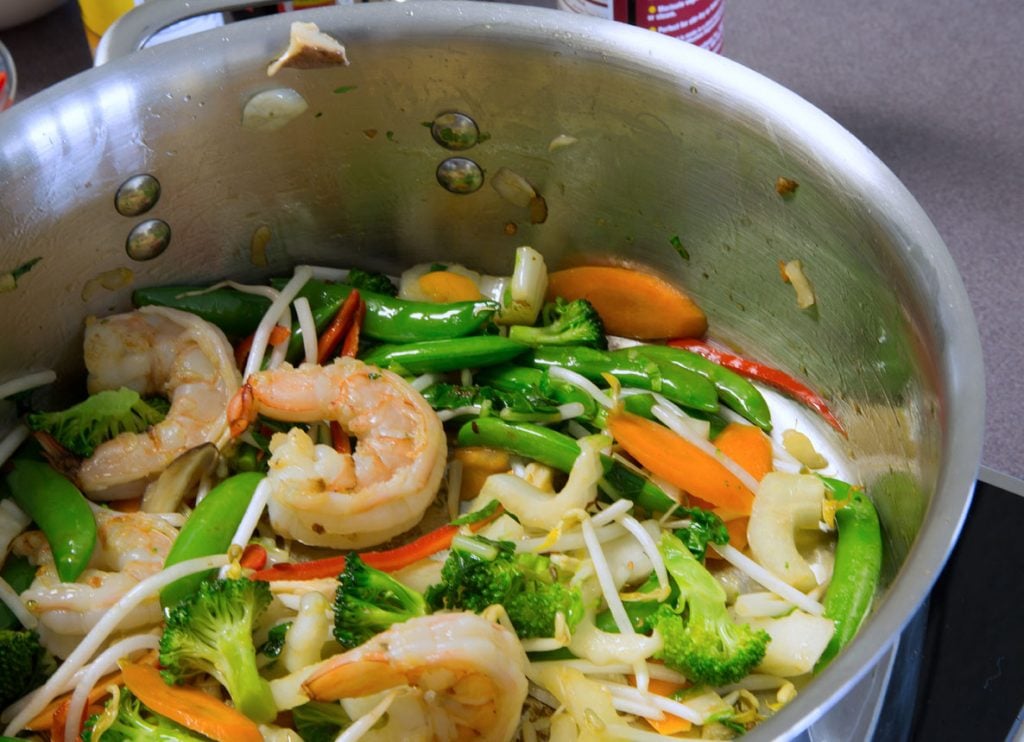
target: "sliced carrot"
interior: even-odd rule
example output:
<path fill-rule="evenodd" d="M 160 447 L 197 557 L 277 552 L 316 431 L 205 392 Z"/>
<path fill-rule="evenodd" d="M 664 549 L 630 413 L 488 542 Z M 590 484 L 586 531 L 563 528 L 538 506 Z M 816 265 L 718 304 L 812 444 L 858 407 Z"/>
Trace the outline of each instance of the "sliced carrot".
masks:
<path fill-rule="evenodd" d="M 193 688 L 167 685 L 156 668 L 126 662 L 122 667 L 126 687 L 148 708 L 190 729 L 220 742 L 262 742 L 262 736 L 256 723 L 221 701 L 208 694 Z"/>
<path fill-rule="evenodd" d="M 612 266 L 584 266 L 550 273 L 547 296 L 549 301 L 559 296 L 567 300 L 586 299 L 593 305 L 601 317 L 609 334 L 641 339 L 702 336 L 707 331 L 707 318 L 701 309 L 682 291 L 657 276 L 628 268 Z"/>
<path fill-rule="evenodd" d="M 692 728 L 692 723 L 688 720 L 665 712 L 662 720 L 645 719 L 650 726 L 659 734 L 670 735 L 688 731 Z M 660 679 L 650 678 L 648 688 L 651 693 L 672 699 L 674 693 L 687 687 L 687 685 Z M 630 683 L 635 685 L 635 678 L 631 676 Z"/>
<path fill-rule="evenodd" d="M 726 528 L 729 531 L 730 545 L 738 550 L 743 551 L 748 545 L 747 530 L 749 523 L 749 517 L 743 516 L 724 521 Z M 718 558 L 718 556 L 714 549 L 708 549 L 706 553 L 709 557 Z"/>
<path fill-rule="evenodd" d="M 750 515 L 754 494 L 717 460 L 662 425 L 621 410 L 616 410 L 608 417 L 608 429 L 624 450 L 644 467 L 683 490 L 724 510 L 741 515 Z"/>
<path fill-rule="evenodd" d="M 59 730 L 62 737 L 68 708 L 73 691 L 69 691 L 50 702 L 44 709 L 25 725 L 26 730 L 37 732 L 43 732 L 51 730 L 59 721 Z M 87 707 L 95 704 L 108 695 L 106 688 L 111 685 L 123 685 L 122 673 L 118 671 L 99 680 L 87 697 Z M 55 717 L 63 709 L 60 719 Z"/>
<path fill-rule="evenodd" d="M 430 302 L 443 303 L 480 300 L 482 296 L 476 284 L 467 276 L 448 271 L 431 271 L 420 277 L 418 281 L 419 287 Z"/>
<path fill-rule="evenodd" d="M 759 482 L 773 467 L 772 440 L 761 430 L 755 426 L 731 422 L 713 441 L 714 445 Z"/>
<path fill-rule="evenodd" d="M 236 364 L 243 369 L 255 338 L 255 333 L 241 340 L 235 349 L 235 356 Z M 289 339 L 291 333 L 290 329 L 279 325 L 274 325 L 270 333 L 268 341 L 269 345 L 275 346 Z"/>

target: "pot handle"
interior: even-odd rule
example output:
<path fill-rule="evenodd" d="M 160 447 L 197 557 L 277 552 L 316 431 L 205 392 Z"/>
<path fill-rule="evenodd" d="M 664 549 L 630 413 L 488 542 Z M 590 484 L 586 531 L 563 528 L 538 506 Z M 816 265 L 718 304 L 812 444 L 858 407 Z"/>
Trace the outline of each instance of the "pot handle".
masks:
<path fill-rule="evenodd" d="M 152 0 L 139 5 L 118 19 L 104 34 L 99 43 L 95 54 L 94 67 L 140 50 L 157 33 L 173 24 L 190 18 L 218 12 L 226 12 L 261 6 L 277 4 L 278 0 Z"/>

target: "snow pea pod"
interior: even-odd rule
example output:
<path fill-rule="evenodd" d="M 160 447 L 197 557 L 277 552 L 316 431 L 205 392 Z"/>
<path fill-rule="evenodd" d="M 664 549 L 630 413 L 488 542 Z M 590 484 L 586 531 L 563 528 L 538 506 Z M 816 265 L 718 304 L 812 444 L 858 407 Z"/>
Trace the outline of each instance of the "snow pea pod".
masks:
<path fill-rule="evenodd" d="M 360 295 L 367 306 L 361 333 L 368 338 L 387 343 L 402 343 L 462 337 L 479 332 L 499 308 L 497 302 L 483 300 L 445 303 L 416 302 L 360 290 Z M 310 280 L 297 295 L 308 298 L 317 319 L 326 315 L 325 323 L 334 316 L 353 288 L 349 285 Z"/>
<path fill-rule="evenodd" d="M 815 668 L 816 672 L 826 666 L 855 635 L 870 609 L 878 586 L 882 557 L 882 547 L 880 523 L 874 505 L 861 489 L 836 479 L 821 477 L 831 498 L 844 504 L 835 513 L 838 534 L 833 575 L 824 600 L 824 616 L 834 621 L 836 630 Z"/>
<path fill-rule="evenodd" d="M 723 403 L 766 432 L 771 430 L 771 414 L 766 401 L 757 388 L 743 377 L 696 354 L 682 349 L 660 345 L 637 345 L 615 351 L 612 354 L 627 359 L 648 359 L 657 362 L 663 369 L 668 365 L 700 375 L 713 385 L 717 395 Z"/>
<path fill-rule="evenodd" d="M 6 480 L 14 501 L 36 524 L 46 537 L 51 549 L 57 573 L 62 582 L 74 582 L 81 574 L 88 564 L 97 540 L 96 522 L 88 501 L 76 486 L 45 463 L 27 458 L 17 458 L 12 461 Z"/>
<path fill-rule="evenodd" d="M 217 326 L 227 335 L 234 338 L 247 336 L 255 331 L 262 317 L 270 307 L 270 302 L 266 297 L 242 292 L 228 287 L 208 291 L 196 286 L 173 285 L 136 289 L 132 295 L 133 304 L 138 307 L 151 305 L 175 308 L 192 313 Z"/>
<path fill-rule="evenodd" d="M 457 434 L 458 446 L 480 446 L 502 449 L 568 473 L 580 452 L 579 444 L 572 437 L 544 427 L 527 423 L 508 423 L 494 417 L 482 417 L 464 424 Z M 622 462 L 602 454 L 601 458 L 604 474 L 598 487 L 612 499 L 629 499 L 650 512 L 664 512 L 675 506 L 676 502 L 654 484 Z"/>
<path fill-rule="evenodd" d="M 247 472 L 234 475 L 223 481 L 211 490 L 199 503 L 186 522 L 173 544 L 164 564 L 165 568 L 190 559 L 224 553 L 231 544 L 231 540 L 243 517 L 259 482 L 264 478 L 264 474 L 257 472 Z M 172 607 L 198 589 L 199 584 L 216 570 L 211 570 L 184 577 L 165 587 L 159 595 L 164 609 Z"/>
<path fill-rule="evenodd" d="M 623 385 L 658 392 L 674 402 L 688 408 L 715 413 L 718 409 L 718 395 L 712 382 L 697 374 L 670 364 L 661 364 L 637 357 L 629 357 L 617 352 L 609 352 L 583 347 L 551 347 L 535 348 L 529 358 L 532 365 L 543 368 L 558 366 L 578 373 L 596 383 L 605 383 L 604 374 L 610 374 L 618 379 Z"/>
<path fill-rule="evenodd" d="M 414 343 L 382 345 L 372 349 L 360 359 L 369 364 L 407 374 L 441 373 L 466 368 L 476 368 L 504 363 L 525 352 L 530 346 L 497 335 L 480 335 L 460 338 L 430 340 Z"/>
<path fill-rule="evenodd" d="M 398 343 L 466 336 L 480 331 L 498 309 L 496 302 L 482 300 L 440 304 L 410 301 L 362 290 L 360 294 L 367 305 L 362 332 L 365 337 L 383 342 Z M 202 287 L 178 285 L 137 289 L 132 296 L 136 306 L 154 305 L 172 307 L 195 314 L 219 327 L 230 337 L 243 337 L 253 333 L 271 303 L 266 297 L 241 292 L 228 287 L 205 292 Z M 353 287 L 348 285 L 311 280 L 297 294 L 309 300 L 318 332 L 322 331 L 333 318 Z M 300 355 L 302 344 L 301 328 L 295 322 L 289 344 L 289 358 Z M 276 279 L 270 283 L 280 289 L 286 280 Z"/>

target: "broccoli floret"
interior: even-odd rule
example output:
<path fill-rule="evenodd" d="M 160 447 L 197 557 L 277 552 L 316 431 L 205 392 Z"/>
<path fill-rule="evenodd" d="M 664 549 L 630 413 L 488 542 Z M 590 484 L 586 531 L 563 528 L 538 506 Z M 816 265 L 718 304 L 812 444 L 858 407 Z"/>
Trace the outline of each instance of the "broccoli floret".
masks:
<path fill-rule="evenodd" d="M 571 631 L 583 617 L 583 599 L 579 589 L 570 587 L 554 567 L 547 556 L 532 554 L 516 554 L 514 543 L 506 541 L 495 541 L 479 536 L 459 536 L 455 537 L 448 557 L 442 569 L 442 582 L 427 589 L 426 598 L 432 609 L 460 609 L 480 612 L 492 605 L 499 604 L 504 607 L 519 637 L 524 638 L 549 637 L 554 635 L 556 615 L 562 612 Z"/>
<path fill-rule="evenodd" d="M 55 668 L 54 660 L 41 645 L 37 634 L 33 631 L 27 630 L 6 629 L 0 631 L 0 708 L 4 708 L 42 684 Z"/>
<path fill-rule="evenodd" d="M 688 550 L 696 559 L 703 561 L 705 556 L 708 543 L 723 545 L 729 543 L 729 535 L 728 530 L 721 518 L 714 512 L 700 508 L 691 508 L 679 506 L 674 512 L 676 516 L 690 518 L 690 525 L 674 531 L 675 535 L 680 539 Z"/>
<path fill-rule="evenodd" d="M 303 742 L 333 742 L 338 736 L 340 732 L 350 726 L 352 722 L 350 718 L 339 703 L 317 702 L 313 701 L 293 708 L 292 713 L 295 729 L 301 736 Z"/>
<path fill-rule="evenodd" d="M 169 612 L 160 645 L 160 662 L 165 680 L 172 683 L 180 682 L 197 673 L 208 673 L 224 686 L 239 711 L 257 722 L 268 722 L 275 718 L 276 710 L 269 684 L 259 675 L 253 638 L 254 624 L 272 600 L 269 583 L 244 579 L 204 581 L 198 591 L 181 602 Z"/>
<path fill-rule="evenodd" d="M 412 617 L 427 615 L 427 605 L 422 595 L 400 583 L 389 574 L 371 567 L 361 560 L 357 554 L 350 554 L 346 559 L 346 566 L 339 576 L 334 607 L 335 622 L 334 635 L 343 647 L 350 648 L 360 645 L 394 624 L 404 622 Z"/>
<path fill-rule="evenodd" d="M 602 319 L 593 306 L 585 299 L 567 301 L 559 297 L 555 301 L 544 306 L 541 313 L 542 325 L 537 327 L 515 325 L 510 328 L 509 335 L 511 339 L 534 346 L 551 345 L 561 346 L 570 345 L 583 346 L 601 349 L 607 349 L 607 340 Z"/>
<path fill-rule="evenodd" d="M 694 682 L 717 686 L 736 682 L 749 673 L 764 657 L 769 638 L 768 632 L 753 629 L 748 624 L 736 624 L 728 614 L 724 589 L 718 583 L 676 536 L 667 533 L 662 535 L 659 547 L 669 573 L 680 592 L 675 609 L 668 603 L 662 604 L 651 618 L 650 623 L 663 639 L 664 647 L 656 657 L 663 660 L 667 666 L 682 673 Z"/>
<path fill-rule="evenodd" d="M 102 391 L 92 395 L 82 402 L 62 411 L 36 413 L 28 416 L 28 424 L 33 430 L 48 432 L 68 450 L 82 457 L 90 457 L 100 444 L 124 432 L 138 433 L 163 420 L 168 410 L 166 402 L 157 398 L 144 401 L 136 391 L 126 388 Z"/>
<path fill-rule="evenodd" d="M 398 289 L 388 276 L 382 273 L 366 271 L 358 269 L 351 269 L 343 283 L 368 292 L 397 297 Z"/>
<path fill-rule="evenodd" d="M 144 742 L 150 740 L 159 740 L 163 742 L 205 742 L 207 738 L 195 735 L 187 729 L 166 718 L 155 713 L 146 707 L 129 691 L 121 689 L 116 700 L 118 704 L 116 717 L 100 736 L 103 742 Z M 95 725 L 102 715 L 95 715 L 87 721 L 82 733 L 82 742 L 91 742 Z M 110 704 L 115 702 L 115 697 L 108 701 L 108 712 Z"/>

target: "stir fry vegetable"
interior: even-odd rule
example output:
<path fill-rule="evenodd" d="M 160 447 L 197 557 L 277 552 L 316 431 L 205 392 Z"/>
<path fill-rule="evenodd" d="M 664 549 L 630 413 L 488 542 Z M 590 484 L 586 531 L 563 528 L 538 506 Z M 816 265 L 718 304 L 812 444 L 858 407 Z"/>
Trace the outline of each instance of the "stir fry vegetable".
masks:
<path fill-rule="evenodd" d="M 774 379 L 707 359 L 698 344 L 708 320 L 687 295 L 657 277 L 618 267 L 578 267 L 550 274 L 537 251 L 523 247 L 508 276 L 490 276 L 451 262 L 415 265 L 397 283 L 379 273 L 302 267 L 267 286 L 236 284 L 142 288 L 133 293 L 139 310 L 91 325 L 84 348 L 87 366 L 103 356 L 96 348 L 128 347 L 168 385 L 169 409 L 130 390 L 118 365 L 89 369 L 91 396 L 64 412 L 31 411 L 27 422 L 54 437 L 44 449 L 62 473 L 35 457 L 31 441 L 5 468 L 12 528 L 0 577 L 4 704 L 43 687 L 8 713 L 7 735 L 46 728 L 57 739 L 254 739 L 297 731 L 307 740 L 456 734 L 469 739 L 590 739 L 595 718 L 615 738 L 741 733 L 773 713 L 847 644 L 867 614 L 877 587 L 881 550 L 877 516 L 829 438 L 817 433 L 802 442 L 817 473 L 810 474 L 770 437 L 773 411 L 756 383 Z M 815 496 L 789 501 L 777 492 L 810 483 Z M 654 342 L 610 344 L 606 332 Z M 170 445 L 179 431 L 189 445 Z"/>

